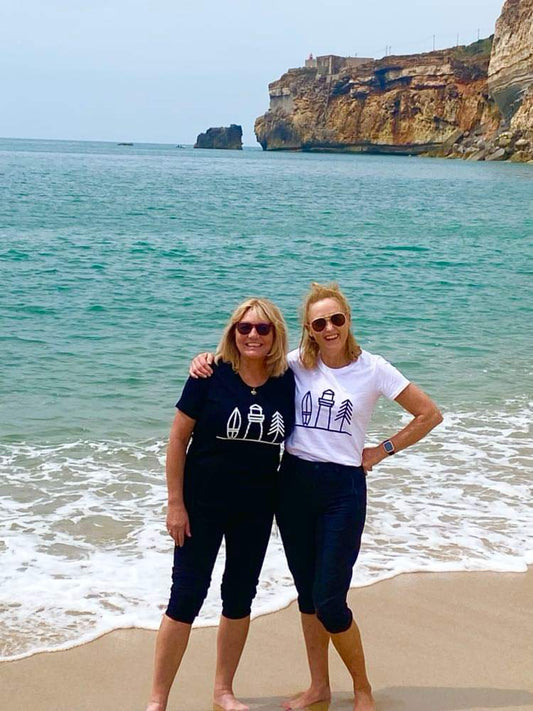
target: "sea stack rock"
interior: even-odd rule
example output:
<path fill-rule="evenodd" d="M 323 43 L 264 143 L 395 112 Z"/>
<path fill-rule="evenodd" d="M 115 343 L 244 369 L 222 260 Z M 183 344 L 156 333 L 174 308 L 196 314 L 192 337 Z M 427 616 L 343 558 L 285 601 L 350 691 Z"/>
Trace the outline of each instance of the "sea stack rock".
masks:
<path fill-rule="evenodd" d="M 240 125 L 232 124 L 228 127 L 214 127 L 210 128 L 204 133 L 198 135 L 194 148 L 226 149 L 237 150 L 242 150 L 242 128 Z"/>

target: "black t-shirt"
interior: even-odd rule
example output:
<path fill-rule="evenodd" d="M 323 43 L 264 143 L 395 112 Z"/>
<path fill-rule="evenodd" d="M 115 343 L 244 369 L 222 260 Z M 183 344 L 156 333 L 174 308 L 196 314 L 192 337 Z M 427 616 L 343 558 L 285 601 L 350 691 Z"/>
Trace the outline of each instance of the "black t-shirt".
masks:
<path fill-rule="evenodd" d="M 229 498 L 248 499 L 253 494 L 260 496 L 274 487 L 280 454 L 280 446 L 294 426 L 294 377 L 291 370 L 278 377 L 272 377 L 262 386 L 255 388 L 256 394 L 233 370 L 229 363 L 221 362 L 213 367 L 213 376 L 205 379 L 188 379 L 176 407 L 185 414 L 196 420 L 191 442 L 187 452 L 185 468 L 185 492 L 187 497 L 193 493 L 196 499 L 212 502 Z"/>

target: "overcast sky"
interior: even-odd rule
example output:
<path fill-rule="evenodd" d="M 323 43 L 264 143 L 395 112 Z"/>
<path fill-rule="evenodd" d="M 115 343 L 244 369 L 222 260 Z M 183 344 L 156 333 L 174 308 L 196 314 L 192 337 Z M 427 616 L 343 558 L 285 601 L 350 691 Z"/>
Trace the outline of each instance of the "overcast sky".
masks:
<path fill-rule="evenodd" d="M 382 57 L 389 45 L 393 54 L 406 54 L 432 50 L 434 34 L 436 49 L 466 43 L 491 35 L 504 0 L 322 0 L 225 0 L 106 0 L 0 0 L 0 136 L 13 137 L 180 143 L 193 143 L 198 133 L 212 126 L 242 124 L 245 145 L 256 145 L 253 129 L 254 119 L 268 109 L 268 83 L 280 77 L 289 67 L 301 66 L 309 53 Z"/>

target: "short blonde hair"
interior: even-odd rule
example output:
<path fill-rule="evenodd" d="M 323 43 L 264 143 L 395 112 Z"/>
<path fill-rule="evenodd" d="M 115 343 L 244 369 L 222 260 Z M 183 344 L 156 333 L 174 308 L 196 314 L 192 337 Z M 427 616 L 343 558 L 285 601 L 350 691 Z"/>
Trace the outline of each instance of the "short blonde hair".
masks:
<path fill-rule="evenodd" d="M 303 365 L 307 369 L 311 369 L 316 367 L 319 355 L 319 346 L 310 333 L 310 325 L 308 321 L 308 312 L 311 305 L 327 298 L 333 298 L 339 303 L 341 311 L 346 315 L 351 323 L 351 310 L 348 301 L 336 283 L 322 284 L 316 282 L 312 282 L 309 291 L 304 298 L 301 310 L 302 330 L 302 334 L 300 344 L 300 359 Z M 361 348 L 357 343 L 350 327 L 346 344 L 346 355 L 350 362 L 355 362 L 361 353 Z"/>
<path fill-rule="evenodd" d="M 272 347 L 266 358 L 267 371 L 270 377 L 277 377 L 283 374 L 288 368 L 287 359 L 288 342 L 287 327 L 282 314 L 278 307 L 269 300 L 261 298 L 250 298 L 240 304 L 233 312 L 224 330 L 215 355 L 216 363 L 220 360 L 231 363 L 234 371 L 238 372 L 240 364 L 240 354 L 236 346 L 235 333 L 236 324 L 241 321 L 247 312 L 251 309 L 255 309 L 262 319 L 273 324 L 273 342 Z"/>

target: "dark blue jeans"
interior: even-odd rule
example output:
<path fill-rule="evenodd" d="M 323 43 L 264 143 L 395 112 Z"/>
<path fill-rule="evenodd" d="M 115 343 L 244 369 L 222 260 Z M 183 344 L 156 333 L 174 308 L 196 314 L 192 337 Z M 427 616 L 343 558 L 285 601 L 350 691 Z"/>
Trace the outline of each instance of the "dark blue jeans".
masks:
<path fill-rule="evenodd" d="M 285 452 L 281 466 L 279 497 L 276 516 L 289 566 L 298 592 L 299 611 L 309 614 L 315 613 L 329 633 L 345 632 L 351 625 L 353 616 L 346 602 L 354 565 L 358 555 L 366 516 L 366 478 L 362 467 L 352 467 L 331 463 L 308 462 Z"/>
<path fill-rule="evenodd" d="M 195 504 L 189 508 L 192 537 L 186 539 L 183 547 L 175 546 L 171 594 L 166 614 L 174 620 L 191 624 L 197 615 L 207 594 L 215 561 L 223 539 L 225 539 L 226 562 L 221 587 L 222 613 L 226 618 L 239 619 L 249 616 L 270 535 L 273 518 L 273 504 L 266 495 L 266 503 L 258 505 L 251 501 L 240 509 L 219 506 L 203 507 Z"/>

